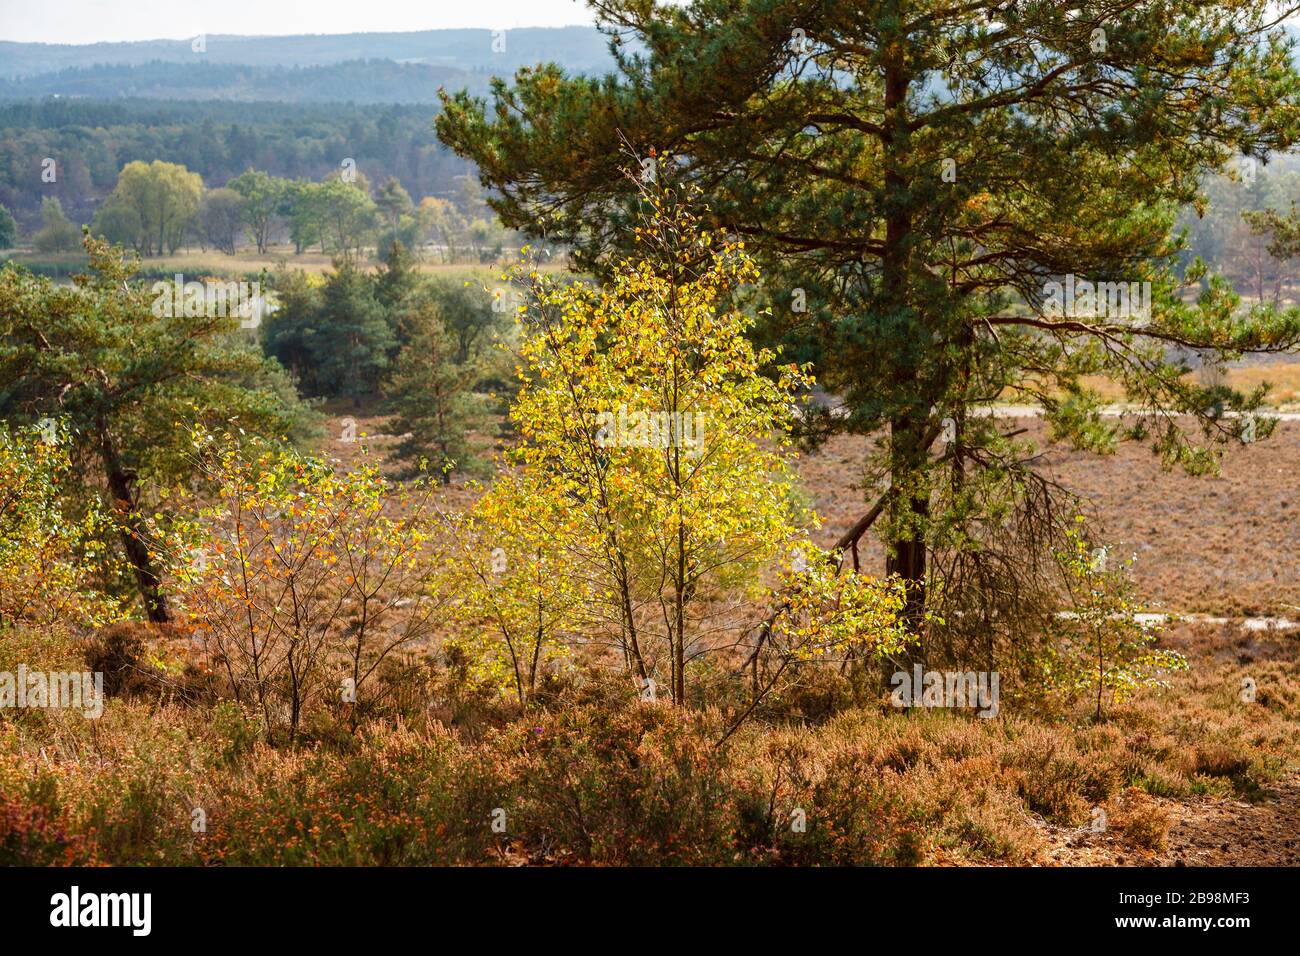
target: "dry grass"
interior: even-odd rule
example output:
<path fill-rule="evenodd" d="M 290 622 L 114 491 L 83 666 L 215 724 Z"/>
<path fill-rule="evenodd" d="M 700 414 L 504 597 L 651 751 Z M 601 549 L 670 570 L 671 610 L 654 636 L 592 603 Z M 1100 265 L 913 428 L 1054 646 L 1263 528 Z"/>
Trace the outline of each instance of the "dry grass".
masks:
<path fill-rule="evenodd" d="M 165 271 L 172 270 L 186 274 L 239 275 L 259 272 L 264 269 L 271 272 L 282 266 L 291 269 L 300 269 L 311 274 L 321 274 L 332 271 L 334 255 L 309 250 L 297 255 L 292 246 L 270 246 L 266 254 L 260 254 L 254 249 L 241 249 L 233 256 L 215 249 L 208 250 L 188 249 L 166 256 L 142 259 L 142 268 Z M 485 277 L 498 275 L 502 268 L 498 266 L 466 261 L 451 263 L 441 262 L 436 253 L 428 253 L 416 266 L 417 271 L 427 274 L 443 274 L 482 273 Z M 84 253 L 47 253 L 14 252 L 8 257 L 20 265 L 54 265 L 80 268 L 89 262 Z M 548 261 L 538 265 L 539 272 L 564 271 L 561 263 Z M 367 263 L 373 265 L 373 250 L 369 250 Z"/>
<path fill-rule="evenodd" d="M 1275 363 L 1253 364 L 1236 366 L 1225 369 L 1221 379 L 1224 385 L 1249 393 L 1262 384 L 1268 385 L 1264 404 L 1276 409 L 1289 410 L 1300 404 L 1300 362 L 1280 361 Z M 1085 385 L 1099 394 L 1105 402 L 1122 403 L 1126 398 L 1123 389 L 1111 380 L 1101 376 L 1087 376 L 1084 380 Z M 1202 383 L 1206 380 L 1198 373 L 1191 373 L 1185 377 L 1188 381 Z"/>

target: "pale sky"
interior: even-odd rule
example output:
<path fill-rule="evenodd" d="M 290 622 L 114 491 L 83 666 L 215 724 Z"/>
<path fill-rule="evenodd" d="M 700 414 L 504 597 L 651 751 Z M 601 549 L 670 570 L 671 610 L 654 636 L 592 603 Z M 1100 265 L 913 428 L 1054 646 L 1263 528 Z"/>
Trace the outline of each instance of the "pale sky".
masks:
<path fill-rule="evenodd" d="M 407 31 L 465 27 L 495 29 L 536 26 L 547 27 L 594 23 L 591 11 L 582 0 L 0 0 L 0 40 L 29 42 L 72 43 L 188 38 L 201 34 L 277 35 Z"/>

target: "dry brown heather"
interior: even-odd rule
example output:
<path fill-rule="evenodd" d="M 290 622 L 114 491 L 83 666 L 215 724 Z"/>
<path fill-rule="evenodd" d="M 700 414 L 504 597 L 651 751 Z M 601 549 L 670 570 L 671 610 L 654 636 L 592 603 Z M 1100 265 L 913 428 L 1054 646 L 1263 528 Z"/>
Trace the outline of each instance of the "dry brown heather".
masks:
<path fill-rule="evenodd" d="M 256 721 L 230 704 L 213 702 L 201 672 L 185 671 L 178 643 L 150 641 L 173 668 L 164 675 L 130 639 L 95 640 L 97 667 L 129 675 L 99 722 L 71 714 L 29 712 L 0 714 L 0 863 L 163 862 L 210 864 L 647 863 L 1158 865 L 1300 864 L 1300 632 L 1250 632 L 1233 623 L 1174 625 L 1165 640 L 1188 656 L 1192 667 L 1093 724 L 1084 713 L 1004 710 L 997 720 L 944 711 L 905 713 L 823 671 L 781 702 L 785 721 L 750 722 L 721 750 L 713 747 L 724 725 L 718 708 L 639 703 L 628 684 L 593 673 L 552 680 L 540 709 L 524 716 L 467 688 L 454 667 L 434 664 L 403 681 L 388 710 L 353 738 L 338 715 L 317 714 L 301 747 L 271 747 L 259 741 Z M 1068 484 L 1090 495 L 1113 540 L 1139 552 L 1138 579 L 1147 597 L 1172 609 L 1216 612 L 1279 611 L 1300 601 L 1293 509 L 1300 426 L 1285 424 L 1272 442 L 1229 453 L 1221 479 L 1195 480 L 1164 472 L 1138 447 L 1104 460 L 1054 450 L 1050 461 Z M 800 464 L 833 533 L 860 514 L 862 495 L 850 489 L 862 442 L 845 438 Z M 73 635 L 25 633 L 0 644 L 0 670 L 22 661 L 64 670 L 86 651 Z M 692 691 L 700 701 L 721 692 L 703 670 Z M 361 446 L 330 442 L 329 453 L 352 463 Z M 358 416 L 359 432 L 383 433 L 382 420 Z M 1241 700 L 1242 679 L 1250 677 L 1258 689 L 1253 703 Z M 504 835 L 489 827 L 495 808 L 507 811 Z M 193 807 L 204 808 L 208 831 L 194 833 Z M 806 816 L 806 832 L 791 830 L 796 809 Z"/>
<path fill-rule="evenodd" d="M 1179 470 L 1166 471 L 1147 446 L 1130 442 L 1108 457 L 1047 444 L 1045 426 L 1036 419 L 1008 419 L 1007 430 L 1027 428 L 1026 438 L 1046 450 L 1044 468 L 1065 487 L 1081 495 L 1095 532 L 1121 556 L 1136 554 L 1135 581 L 1148 609 L 1224 616 L 1275 615 L 1300 620 L 1300 422 L 1281 421 L 1271 439 L 1248 446 L 1234 445 L 1226 450 L 1220 476 L 1191 478 Z M 868 500 L 859 486 L 869 439 L 842 436 L 799 461 L 799 470 L 824 523 L 817 537 L 818 544 L 829 545 L 866 510 Z M 356 415 L 357 433 L 368 437 L 350 445 L 336 441 L 344 412 L 335 412 L 323 450 L 347 467 L 359 461 L 364 445 L 381 455 L 392 443 L 383 417 Z M 883 552 L 878 541 L 864 539 L 861 554 L 865 570 L 883 567 Z"/>
<path fill-rule="evenodd" d="M 1148 447 L 1130 443 L 1108 458 L 1049 446 L 1045 465 L 1064 486 L 1084 496 L 1096 531 L 1122 555 L 1137 554 L 1135 577 L 1140 593 L 1151 609 L 1221 615 L 1281 615 L 1300 620 L 1300 422 L 1281 422 L 1270 440 L 1227 450 L 1220 477 L 1190 478 L 1180 471 L 1166 472 Z M 829 544 L 865 510 L 863 494 L 850 487 L 859 476 L 867 439 L 841 438 L 802 462 L 801 471 L 826 521 L 821 543 Z M 1028 437 L 1044 446 L 1046 428 L 1037 420 L 1015 420 L 1014 427 L 1029 428 Z M 862 550 L 870 568 L 883 561 L 878 542 Z"/>

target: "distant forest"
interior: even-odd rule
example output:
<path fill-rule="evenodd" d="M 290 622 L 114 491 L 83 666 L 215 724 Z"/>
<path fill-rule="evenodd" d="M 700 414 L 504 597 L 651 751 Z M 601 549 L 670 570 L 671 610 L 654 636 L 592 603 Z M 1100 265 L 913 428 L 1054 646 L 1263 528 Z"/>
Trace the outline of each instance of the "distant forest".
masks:
<path fill-rule="evenodd" d="M 251 167 L 285 178 L 321 179 L 350 157 L 372 182 L 396 177 L 412 196 L 444 196 L 456 189 L 456 178 L 469 172 L 471 165 L 440 144 L 431 126 L 435 109 L 428 105 L 293 104 L 260 103 L 255 110 L 235 101 L 199 102 L 48 100 L 0 105 L 0 203 L 9 209 L 25 232 L 39 224 L 42 198 L 55 197 L 74 222 L 88 222 L 128 162 L 160 160 L 180 164 L 201 175 L 207 187 L 220 186 Z M 42 180 L 42 159 L 55 159 L 56 181 Z"/>
<path fill-rule="evenodd" d="M 205 62 L 188 64 L 158 61 L 132 66 L 115 64 L 73 68 L 29 78 L 0 80 L 0 99 L 91 98 L 133 98 L 175 100 L 227 99 L 241 101 L 388 103 L 434 103 L 440 86 L 452 90 L 466 88 L 479 95 L 488 90 L 490 74 L 485 66 L 468 69 L 429 63 L 399 63 L 384 58 L 310 66 L 258 66 Z"/>
<path fill-rule="evenodd" d="M 572 73 L 604 72 L 613 66 L 605 37 L 590 27 L 556 29 L 458 30 L 286 37 L 207 36 L 194 39 L 76 45 L 0 42 L 0 204 L 8 208 L 24 234 L 40 226 L 42 199 L 57 198 L 72 222 L 88 222 L 114 186 L 124 165 L 136 160 L 178 163 L 201 175 L 207 188 L 219 187 L 251 167 L 285 178 L 320 180 L 349 158 L 375 184 L 394 176 L 413 197 L 452 195 L 471 165 L 439 144 L 432 128 L 439 87 L 485 94 L 492 76 L 511 77 L 518 68 L 553 61 Z M 53 158 L 56 181 L 41 177 Z"/>

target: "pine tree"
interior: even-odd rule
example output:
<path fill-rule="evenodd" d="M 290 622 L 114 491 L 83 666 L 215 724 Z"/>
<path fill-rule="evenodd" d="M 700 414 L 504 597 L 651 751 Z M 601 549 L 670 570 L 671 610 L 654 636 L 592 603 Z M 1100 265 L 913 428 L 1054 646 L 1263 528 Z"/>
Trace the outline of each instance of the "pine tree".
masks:
<path fill-rule="evenodd" d="M 490 429 L 489 397 L 472 390 L 483 374 L 482 363 L 476 358 L 460 363 L 456 358 L 457 346 L 436 311 L 426 307 L 414 316 L 408 316 L 405 323 L 412 336 L 398 356 L 392 377 L 385 390 L 390 406 L 397 416 L 390 429 L 404 436 L 395 453 L 417 470 L 421 460 L 427 461 L 429 469 L 445 483 L 450 483 L 453 472 L 474 474 L 483 470 L 482 452 L 488 440 L 482 436 Z"/>
<path fill-rule="evenodd" d="M 396 348 L 396 339 L 388 313 L 376 298 L 373 280 L 354 265 L 351 259 L 339 259 L 322 292 L 320 307 L 308 343 L 319 387 L 324 394 L 350 397 L 358 407 L 362 397 L 375 394 Z"/>
<path fill-rule="evenodd" d="M 384 308 L 391 311 L 416 287 L 419 277 L 415 269 L 415 257 L 401 240 L 393 240 L 383 251 L 382 261 L 383 267 L 376 279 L 376 298 Z"/>
<path fill-rule="evenodd" d="M 520 71 L 513 87 L 497 83 L 492 106 L 463 93 L 446 97 L 436 125 L 443 140 L 476 163 L 505 225 L 572 244 L 578 265 L 607 275 L 616 253 L 635 246 L 636 181 L 671 176 L 701 184 L 714 226 L 745 239 L 769 278 L 759 297 L 773 312 L 759 340 L 783 341 L 815 362 L 819 381 L 845 400 L 844 414 L 821 418 L 821 430 L 884 436 L 865 466 L 877 501 L 839 542 L 849 552 L 879 518 L 890 570 L 909 582 L 909 617 L 920 621 L 939 549 L 944 585 L 959 607 L 966 588 L 992 602 L 1034 578 L 1024 560 L 1048 551 L 1042 536 L 1062 529 L 1054 484 L 1033 470 L 1034 453 L 975 407 L 1002 396 L 1040 404 L 1055 437 L 1101 453 L 1125 439 L 1148 439 L 1167 465 L 1213 471 L 1223 444 L 1239 439 L 1263 396 L 1188 381 L 1189 353 L 1218 360 L 1300 344 L 1300 312 L 1244 308 L 1226 285 L 1194 268 L 1179 276 L 1173 223 L 1180 205 L 1197 202 L 1204 173 L 1287 148 L 1300 136 L 1300 86 L 1290 42 L 1264 2 L 1012 2 L 701 0 L 682 6 L 611 0 L 597 10 L 619 60 L 612 78 L 568 77 L 554 65 Z M 1137 310 L 1061 309 L 1058 291 L 1076 280 L 1145 293 Z M 1085 376 L 1106 375 L 1125 389 L 1132 413 L 1107 419 Z"/>
<path fill-rule="evenodd" d="M 156 311 L 150 289 L 130 281 L 137 264 L 101 240 L 86 239 L 92 269 L 67 288 L 9 263 L 0 269 L 0 339 L 6 344 L 0 353 L 0 418 L 15 424 L 60 423 L 78 491 L 113 514 L 119 540 L 150 620 L 168 620 L 168 602 L 161 585 L 161 570 L 146 543 L 142 525 L 159 506 L 157 488 L 193 478 L 193 458 L 184 423 L 226 428 L 233 420 L 248 434 L 303 440 L 313 425 L 283 370 L 253 347 L 234 316 L 185 315 L 187 309 Z"/>

